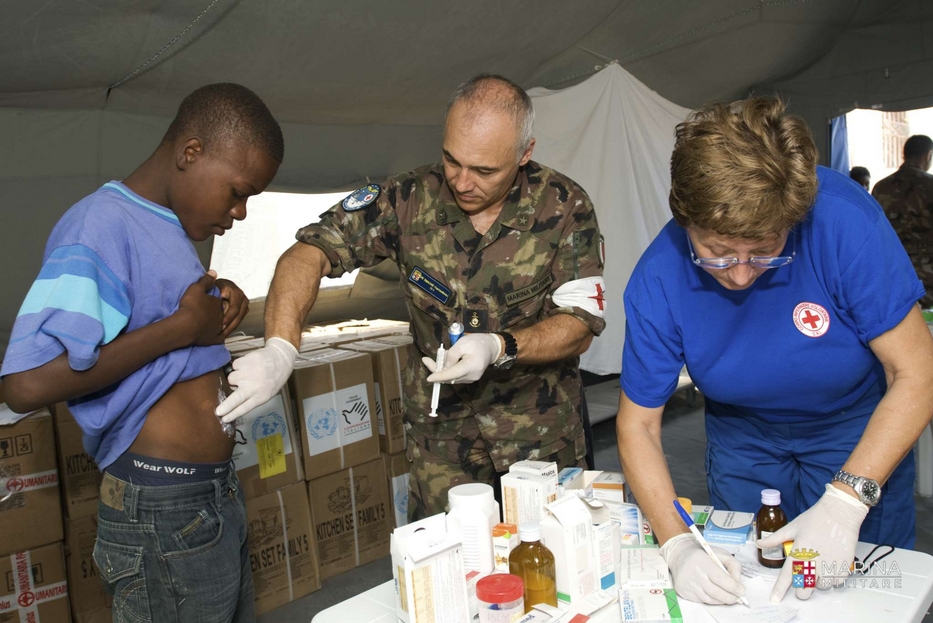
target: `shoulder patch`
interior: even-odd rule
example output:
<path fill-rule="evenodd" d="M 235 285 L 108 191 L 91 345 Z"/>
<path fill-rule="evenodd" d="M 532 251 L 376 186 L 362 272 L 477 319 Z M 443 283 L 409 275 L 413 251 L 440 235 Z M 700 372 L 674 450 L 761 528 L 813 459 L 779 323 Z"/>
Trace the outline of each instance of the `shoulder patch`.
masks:
<path fill-rule="evenodd" d="M 348 212 L 356 211 L 364 208 L 372 204 L 379 196 L 381 192 L 381 186 L 374 184 L 369 184 L 354 191 L 343 200 L 342 205 L 344 210 Z"/>

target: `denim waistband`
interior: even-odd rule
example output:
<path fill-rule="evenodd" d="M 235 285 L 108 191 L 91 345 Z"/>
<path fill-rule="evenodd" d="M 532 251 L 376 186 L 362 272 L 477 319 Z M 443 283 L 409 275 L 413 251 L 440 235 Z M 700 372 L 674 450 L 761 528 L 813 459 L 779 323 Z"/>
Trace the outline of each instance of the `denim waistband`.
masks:
<path fill-rule="evenodd" d="M 111 473 L 109 468 L 105 470 L 100 489 L 101 502 L 114 509 L 125 511 L 130 521 L 136 521 L 138 510 L 153 510 L 164 509 L 168 507 L 177 508 L 202 505 L 212 501 L 220 503 L 222 496 L 234 493 L 239 489 L 239 483 L 234 469 L 228 469 L 216 478 L 170 485 L 156 486 L 135 484 L 122 479 Z"/>

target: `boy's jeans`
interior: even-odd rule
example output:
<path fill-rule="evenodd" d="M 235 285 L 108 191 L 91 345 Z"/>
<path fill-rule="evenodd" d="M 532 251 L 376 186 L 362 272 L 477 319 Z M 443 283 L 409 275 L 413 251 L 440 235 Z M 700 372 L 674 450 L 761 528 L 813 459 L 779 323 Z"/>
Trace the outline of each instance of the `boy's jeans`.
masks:
<path fill-rule="evenodd" d="M 131 484 L 104 473 L 99 508 L 98 538 L 93 554 L 106 588 L 113 596 L 113 620 L 117 623 L 251 623 L 255 622 L 253 585 L 247 546 L 247 525 L 243 495 L 232 465 L 227 474 L 218 479 L 168 486 L 143 486 Z"/>

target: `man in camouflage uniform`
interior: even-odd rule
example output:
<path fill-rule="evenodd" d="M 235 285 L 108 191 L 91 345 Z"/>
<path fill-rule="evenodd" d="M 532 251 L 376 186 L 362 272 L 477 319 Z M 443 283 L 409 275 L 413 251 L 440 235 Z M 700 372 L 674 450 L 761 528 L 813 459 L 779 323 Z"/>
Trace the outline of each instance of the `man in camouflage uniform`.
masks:
<path fill-rule="evenodd" d="M 523 459 L 550 460 L 562 467 L 581 464 L 585 453 L 578 357 L 605 326 L 602 245 L 594 209 L 585 191 L 570 179 L 530 160 L 534 142 L 530 135 L 533 112 L 527 93 L 499 76 L 479 76 L 460 86 L 448 106 L 442 161 L 358 190 L 297 234 L 298 241 L 279 261 L 266 306 L 266 348 L 238 360 L 235 366 L 258 378 L 271 369 L 275 381 L 253 390 L 244 380 L 228 401 L 237 409 L 218 409 L 230 417 L 252 404 L 259 404 L 285 381 L 293 360 L 281 353 L 298 345 L 300 324 L 314 302 L 321 275 L 334 276 L 390 258 L 399 265 L 414 338 L 404 375 L 408 457 L 411 463 L 409 516 L 414 519 L 445 511 L 449 487 L 468 482 L 494 483 L 512 462 Z M 437 417 L 429 417 L 433 382 L 443 382 Z M 440 345 L 450 350 L 443 370 L 430 375 Z M 447 328 L 458 321 L 467 331 L 452 348 Z"/>
<path fill-rule="evenodd" d="M 933 307 L 933 175 L 927 173 L 933 161 L 933 140 L 923 135 L 914 135 L 907 140 L 904 147 L 904 164 L 894 173 L 875 184 L 872 194 L 880 204 L 908 254 L 926 290 L 926 295 L 920 302 L 924 309 Z"/>

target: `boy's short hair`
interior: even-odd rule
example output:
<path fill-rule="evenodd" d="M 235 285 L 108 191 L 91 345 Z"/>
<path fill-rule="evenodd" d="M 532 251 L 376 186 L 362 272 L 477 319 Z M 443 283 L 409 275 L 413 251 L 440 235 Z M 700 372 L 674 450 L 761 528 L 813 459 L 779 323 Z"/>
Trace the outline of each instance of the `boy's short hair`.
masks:
<path fill-rule="evenodd" d="M 259 147 L 278 162 L 282 162 L 284 155 L 284 140 L 280 126 L 259 96 L 244 86 L 232 83 L 218 83 L 204 86 L 194 91 L 183 100 L 174 119 L 162 139 L 162 144 L 173 141 L 183 134 L 197 136 L 204 144 L 205 150 L 211 150 L 215 144 L 226 146 L 235 145 L 254 145 Z"/>
<path fill-rule="evenodd" d="M 859 180 L 863 177 L 870 177 L 870 172 L 866 167 L 860 166 L 855 166 L 850 169 L 849 175 L 851 179 L 855 180 Z"/>
<path fill-rule="evenodd" d="M 671 161 L 671 188 L 669 202 L 674 219 L 683 227 L 694 226 L 725 236 L 756 240 L 782 234 L 804 219 L 815 199 L 817 188 L 817 150 L 809 128 L 801 118 L 787 114 L 785 104 L 780 99 L 759 97 L 727 104 L 717 103 L 701 108 L 676 127 L 676 139 Z"/>

